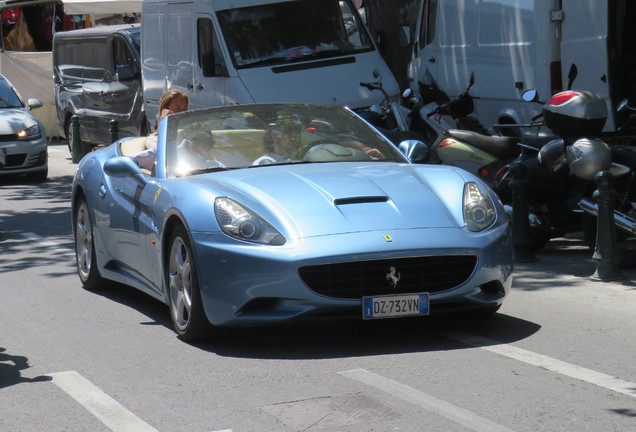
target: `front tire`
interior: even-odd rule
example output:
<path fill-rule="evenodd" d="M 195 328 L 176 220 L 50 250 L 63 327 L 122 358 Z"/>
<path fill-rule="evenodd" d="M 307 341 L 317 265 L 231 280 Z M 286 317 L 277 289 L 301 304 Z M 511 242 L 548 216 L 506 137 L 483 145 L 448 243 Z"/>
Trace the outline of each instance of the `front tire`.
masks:
<path fill-rule="evenodd" d="M 82 198 L 78 203 L 76 208 L 74 233 L 75 239 L 76 263 L 79 277 L 84 287 L 89 290 L 97 290 L 103 287 L 105 281 L 101 276 L 97 267 L 93 234 L 93 230 L 88 207 L 86 201 Z"/>
<path fill-rule="evenodd" d="M 165 272 L 166 284 L 169 289 L 169 305 L 174 328 L 179 338 L 186 342 L 194 342 L 202 339 L 208 335 L 211 329 L 211 325 L 208 320 L 203 309 L 195 262 L 189 238 L 184 227 L 180 225 L 175 228 L 170 238 L 167 268 Z"/>

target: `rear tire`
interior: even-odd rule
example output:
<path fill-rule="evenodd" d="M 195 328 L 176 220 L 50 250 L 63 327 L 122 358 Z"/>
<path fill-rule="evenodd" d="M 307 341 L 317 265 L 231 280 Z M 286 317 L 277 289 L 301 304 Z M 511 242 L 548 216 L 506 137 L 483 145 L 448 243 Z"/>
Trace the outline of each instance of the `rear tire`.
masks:
<path fill-rule="evenodd" d="M 101 276 L 97 267 L 95 249 L 92 224 L 88 207 L 86 201 L 83 197 L 77 204 L 74 220 L 75 225 L 74 229 L 76 260 L 77 268 L 79 277 L 84 287 L 90 291 L 98 290 L 103 287 L 105 281 Z"/>
<path fill-rule="evenodd" d="M 203 309 L 194 255 L 186 229 L 181 224 L 175 228 L 170 238 L 168 253 L 167 267 L 164 271 L 165 282 L 169 292 L 169 303 L 172 320 L 175 331 L 180 339 L 186 342 L 196 342 L 208 337 L 212 327 Z"/>

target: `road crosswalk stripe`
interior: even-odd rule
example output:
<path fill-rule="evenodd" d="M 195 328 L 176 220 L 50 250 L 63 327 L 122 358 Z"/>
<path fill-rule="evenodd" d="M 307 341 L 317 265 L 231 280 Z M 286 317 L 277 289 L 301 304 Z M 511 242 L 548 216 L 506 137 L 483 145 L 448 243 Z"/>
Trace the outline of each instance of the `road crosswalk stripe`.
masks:
<path fill-rule="evenodd" d="M 434 397 L 409 386 L 405 385 L 393 380 L 363 369 L 354 369 L 337 372 L 339 374 L 358 381 L 370 386 L 375 387 L 393 396 L 411 403 L 422 408 L 436 413 L 470 430 L 477 432 L 512 432 L 512 430 L 496 423 L 491 420 L 476 414 L 470 411 Z"/>

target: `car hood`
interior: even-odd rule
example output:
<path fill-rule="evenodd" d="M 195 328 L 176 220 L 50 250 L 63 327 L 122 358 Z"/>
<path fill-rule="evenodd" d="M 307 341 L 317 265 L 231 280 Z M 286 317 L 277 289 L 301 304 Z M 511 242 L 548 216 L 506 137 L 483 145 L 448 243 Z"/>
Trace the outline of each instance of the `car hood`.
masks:
<path fill-rule="evenodd" d="M 15 108 L 16 109 L 11 108 L 9 109 L 0 109 L 0 135 L 7 135 L 14 134 L 34 125 L 36 123 L 29 111 L 25 109 Z"/>
<path fill-rule="evenodd" d="M 195 181 L 205 182 L 204 177 L 212 181 L 216 196 L 225 195 L 237 201 L 259 215 L 288 236 L 299 236 L 303 237 L 362 231 L 425 228 L 459 227 L 464 225 L 461 197 L 465 180 L 457 170 L 429 165 L 425 170 L 421 165 L 371 163 L 364 166 L 351 163 L 322 164 L 260 167 L 202 176 Z"/>

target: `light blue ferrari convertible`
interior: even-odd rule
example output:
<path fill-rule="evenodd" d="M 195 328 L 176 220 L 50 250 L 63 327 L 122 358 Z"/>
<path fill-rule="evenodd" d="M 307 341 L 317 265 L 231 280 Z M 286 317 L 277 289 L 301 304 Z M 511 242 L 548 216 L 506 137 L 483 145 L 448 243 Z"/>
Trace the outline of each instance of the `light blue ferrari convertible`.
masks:
<path fill-rule="evenodd" d="M 196 110 L 164 117 L 159 126 L 155 165 L 152 172 L 140 169 L 134 156 L 147 145 L 145 138 L 127 138 L 84 156 L 73 179 L 72 212 L 78 274 L 86 289 L 105 288 L 114 280 L 138 289 L 168 304 L 177 335 L 186 342 L 204 338 L 214 327 L 275 325 L 314 320 L 355 319 L 370 320 L 473 310 L 493 313 L 499 309 L 512 283 L 513 259 L 510 221 L 496 195 L 475 176 L 455 167 L 411 163 L 426 156 L 426 147 L 420 142 L 403 142 L 399 149 L 369 124 L 346 108 L 303 104 L 251 104 Z"/>

